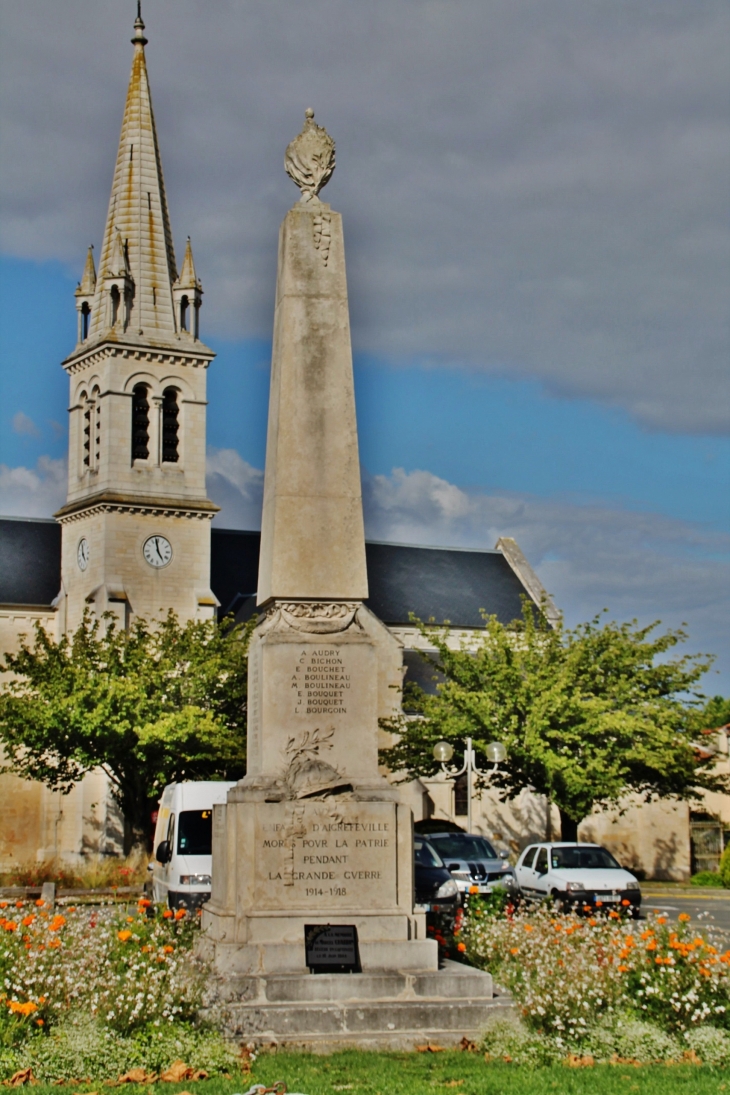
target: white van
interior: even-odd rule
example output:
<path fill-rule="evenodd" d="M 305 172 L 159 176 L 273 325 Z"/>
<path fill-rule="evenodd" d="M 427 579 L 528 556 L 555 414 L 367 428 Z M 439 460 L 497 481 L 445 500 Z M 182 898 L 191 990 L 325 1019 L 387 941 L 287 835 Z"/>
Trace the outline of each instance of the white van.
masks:
<path fill-rule="evenodd" d="M 198 908 L 210 898 L 212 863 L 212 816 L 214 804 L 226 803 L 228 790 L 235 786 L 235 782 L 215 781 L 190 781 L 167 785 L 160 800 L 153 847 L 154 860 L 150 866 L 152 873 L 152 898 L 155 903 L 167 903 L 170 908 Z"/>

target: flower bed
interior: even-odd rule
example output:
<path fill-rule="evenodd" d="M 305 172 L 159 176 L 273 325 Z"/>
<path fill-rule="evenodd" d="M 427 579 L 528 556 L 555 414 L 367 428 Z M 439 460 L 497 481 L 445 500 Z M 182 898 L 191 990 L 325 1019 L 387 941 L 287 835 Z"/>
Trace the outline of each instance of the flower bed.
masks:
<path fill-rule="evenodd" d="M 467 911 L 455 942 L 456 949 L 475 966 L 486 968 L 513 993 L 527 1027 L 542 1036 L 547 1035 L 560 1047 L 577 1046 L 591 1036 L 597 1021 L 608 1022 L 612 1016 L 639 1020 L 680 1039 L 699 1027 L 730 1028 L 730 952 L 693 927 L 686 913 L 671 923 L 666 916 L 651 915 L 646 922 L 636 923 L 615 910 L 597 916 L 586 908 L 583 915 L 557 915 L 547 907 L 527 907 L 495 914 L 476 897 L 470 897 Z"/>
<path fill-rule="evenodd" d="M 143 898 L 131 913 L 113 907 L 50 909 L 42 902 L 0 901 L 0 1048 L 0 1077 L 36 1062 L 38 1079 L 73 1078 L 63 1073 L 85 1054 L 100 1057 L 105 1078 L 115 1079 L 118 1071 L 159 1058 L 155 1045 L 173 1060 L 188 1043 L 197 1045 L 198 1056 L 204 1055 L 194 1021 L 201 1000 L 205 972 L 191 954 L 197 923 L 180 910 L 174 914 L 169 910 L 150 916 L 150 903 Z M 210 1052 L 214 1042 L 229 1065 L 236 1055 L 226 1051 L 217 1035 L 207 1035 Z M 153 1067 L 166 1067 L 164 1060 Z M 207 1067 L 202 1060 L 196 1067 Z"/>

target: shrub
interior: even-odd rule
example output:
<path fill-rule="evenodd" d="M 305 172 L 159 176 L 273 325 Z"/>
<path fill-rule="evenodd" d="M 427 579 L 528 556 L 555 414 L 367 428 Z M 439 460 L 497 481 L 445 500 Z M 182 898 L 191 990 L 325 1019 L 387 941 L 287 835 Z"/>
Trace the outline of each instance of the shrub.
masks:
<path fill-rule="evenodd" d="M 210 1075 L 234 1073 L 240 1064 L 240 1057 L 235 1046 L 225 1042 L 217 1032 L 198 1028 L 185 1024 L 161 1027 L 148 1026 L 130 1038 L 105 1027 L 103 1023 L 87 1015 L 74 1018 L 68 1016 L 47 1036 L 35 1035 L 20 1048 L 0 1050 L 0 1077 L 10 1077 L 17 1069 L 30 1067 L 38 1080 L 48 1083 L 89 1078 L 95 1081 L 114 1080 L 132 1068 L 141 1067 L 148 1071 L 161 1072 L 179 1058 L 194 1069 L 205 1069 Z"/>
<path fill-rule="evenodd" d="M 719 1067 L 725 1067 L 730 1066 L 730 1035 L 726 1031 L 708 1026 L 703 1026 L 685 1033 L 684 1039 L 689 1049 L 694 1051 L 704 1064 Z"/>
<path fill-rule="evenodd" d="M 141 900 L 136 915 L 129 916 L 109 907 L 87 911 L 71 909 L 55 914 L 40 903 L 0 901 L 0 982 L 5 990 L 0 1000 L 0 1043 L 14 1044 L 38 1029 L 48 1030 L 70 1012 L 86 1012 L 109 1028 L 126 1035 L 151 1023 L 161 1024 L 194 1018 L 202 994 L 203 972 L 190 953 L 196 927 L 182 912 L 174 915 L 168 910 L 152 919 L 146 915 L 148 902 Z"/>
<path fill-rule="evenodd" d="M 528 1025 L 538 1032 L 553 1034 L 565 1045 L 584 1039 L 597 1014 L 608 1016 L 626 1012 L 653 1022 L 668 1032 L 681 1032 L 705 1023 L 721 1026 L 730 1026 L 730 949 L 722 955 L 707 937 L 696 934 L 690 927 L 688 914 L 680 914 L 678 924 L 670 926 L 665 916 L 651 916 L 645 927 L 637 926 L 613 909 L 607 914 L 558 916 L 547 907 L 525 909 L 500 919 L 486 914 L 479 899 L 471 899 L 460 935 L 466 957 L 476 965 L 487 968 L 512 991 Z"/>
<path fill-rule="evenodd" d="M 490 1023 L 485 1033 L 483 1047 L 490 1058 L 512 1061 L 517 1064 L 535 1067 L 544 1067 L 559 1062 L 566 1054 L 566 1050 L 552 1038 L 529 1029 L 524 1023 L 506 1018 L 498 1018 Z"/>
<path fill-rule="evenodd" d="M 721 858 L 719 866 L 719 872 L 723 886 L 730 889 L 730 843 L 725 849 Z"/>
<path fill-rule="evenodd" d="M 722 888 L 723 882 L 719 873 L 713 871 L 703 870 L 693 875 L 690 880 L 691 884 L 696 886 L 711 887 L 717 887 Z"/>
<path fill-rule="evenodd" d="M 37 862 L 20 863 L 0 873 L 0 886 L 40 887 L 46 882 L 54 882 L 59 889 L 85 888 L 90 889 L 105 887 L 142 885 L 147 877 L 148 857 L 137 852 L 126 858 L 114 856 L 88 856 L 80 864 L 72 866 L 53 860 Z"/>

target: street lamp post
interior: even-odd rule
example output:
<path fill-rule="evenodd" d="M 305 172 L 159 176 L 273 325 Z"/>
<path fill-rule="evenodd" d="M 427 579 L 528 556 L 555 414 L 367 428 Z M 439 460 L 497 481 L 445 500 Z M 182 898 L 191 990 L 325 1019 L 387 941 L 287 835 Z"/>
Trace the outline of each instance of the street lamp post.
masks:
<path fill-rule="evenodd" d="M 434 759 L 440 763 L 443 772 L 450 777 L 455 779 L 465 774 L 467 782 L 467 828 L 470 833 L 472 829 L 472 778 L 475 774 L 490 782 L 497 770 L 500 763 L 506 759 L 507 751 L 503 743 L 499 742 L 492 742 L 487 745 L 485 751 L 486 756 L 493 766 L 488 772 L 482 772 L 476 765 L 475 754 L 471 737 L 466 737 L 465 742 L 464 761 L 461 769 L 448 768 L 447 764 L 452 759 L 454 752 L 452 745 L 446 741 L 440 741 L 433 748 Z"/>

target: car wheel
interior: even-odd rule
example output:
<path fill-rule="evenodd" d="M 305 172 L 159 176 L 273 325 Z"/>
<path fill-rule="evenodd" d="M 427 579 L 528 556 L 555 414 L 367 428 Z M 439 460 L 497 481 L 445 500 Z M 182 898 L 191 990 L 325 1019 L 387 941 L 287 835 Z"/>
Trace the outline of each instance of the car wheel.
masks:
<path fill-rule="evenodd" d="M 551 899 L 554 911 L 559 914 L 562 914 L 568 911 L 566 907 L 566 903 L 556 889 L 551 890 Z"/>

